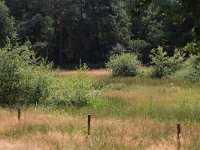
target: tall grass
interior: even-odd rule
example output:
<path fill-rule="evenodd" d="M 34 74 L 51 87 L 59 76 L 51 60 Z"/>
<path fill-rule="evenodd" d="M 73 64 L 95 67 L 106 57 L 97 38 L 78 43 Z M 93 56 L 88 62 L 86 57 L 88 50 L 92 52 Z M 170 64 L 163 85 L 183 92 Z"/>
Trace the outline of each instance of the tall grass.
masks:
<path fill-rule="evenodd" d="M 126 150 L 133 149 L 177 149 L 176 132 L 176 123 L 180 121 L 182 131 L 180 143 L 180 149 L 199 149 L 200 125 L 200 103 L 199 105 L 200 92 L 199 83 L 195 83 L 187 81 L 164 79 L 134 78 L 113 78 L 108 75 L 104 76 L 91 76 L 98 81 L 97 87 L 101 87 L 101 91 L 83 107 L 54 108 L 48 108 L 39 105 L 38 108 L 22 110 L 22 118 L 20 127 L 17 121 L 16 110 L 9 111 L 4 109 L 0 109 L 0 149 L 8 149 L 14 144 L 16 149 L 44 149 L 48 150 L 51 149 L 89 149 L 93 150 L 112 149 L 122 149 Z M 87 136 L 87 115 L 89 111 L 92 115 L 91 122 L 91 136 Z M 58 76 L 59 80 L 68 80 L 73 74 L 63 76 Z"/>

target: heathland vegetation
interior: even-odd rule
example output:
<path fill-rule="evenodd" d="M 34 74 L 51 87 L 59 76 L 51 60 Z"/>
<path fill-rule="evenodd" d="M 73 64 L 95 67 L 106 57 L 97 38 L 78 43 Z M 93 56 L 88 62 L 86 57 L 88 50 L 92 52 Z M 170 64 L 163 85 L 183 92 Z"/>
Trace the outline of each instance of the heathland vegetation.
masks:
<path fill-rule="evenodd" d="M 200 149 L 200 69 L 200 13 L 199 8 L 200 4 L 199 0 L 77 0 L 0 0 L 0 123 L 0 149 L 48 149 L 100 149 L 153 149 Z M 87 116 L 89 112 L 92 116 L 91 121 L 90 135 L 88 135 Z M 181 134 L 178 140 L 176 127 L 177 123 L 181 125 Z M 88 67 L 103 69 L 92 71 Z M 74 69 L 67 72 L 66 69 Z"/>
<path fill-rule="evenodd" d="M 200 105 L 199 101 L 200 95 L 199 83 L 185 80 L 179 80 L 166 78 L 162 79 L 158 79 L 146 77 L 117 77 L 113 78 L 110 73 L 103 71 L 87 72 L 87 76 L 91 79 L 96 80 L 101 90 L 95 91 L 95 97 L 83 106 L 55 107 L 45 106 L 39 103 L 37 106 L 27 107 L 21 107 L 21 121 L 20 126 L 17 119 L 17 110 L 1 108 L 0 113 L 1 124 L 0 135 L 1 149 L 79 149 L 138 149 L 199 149 L 200 145 L 199 140 L 200 134 L 200 113 L 199 109 Z M 75 76 L 77 72 L 61 72 L 56 77 L 62 82 L 68 81 Z M 90 136 L 87 135 L 87 116 L 88 112 L 92 115 Z M 179 141 L 177 141 L 176 124 L 181 123 L 181 136 Z M 141 68 L 145 72 L 149 70 Z"/>

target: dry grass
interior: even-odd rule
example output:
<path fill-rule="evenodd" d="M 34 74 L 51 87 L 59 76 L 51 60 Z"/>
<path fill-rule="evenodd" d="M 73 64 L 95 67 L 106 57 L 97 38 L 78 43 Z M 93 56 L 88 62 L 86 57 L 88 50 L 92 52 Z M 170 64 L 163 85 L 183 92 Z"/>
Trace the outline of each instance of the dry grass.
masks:
<path fill-rule="evenodd" d="M 0 132 L 1 138 L 1 145 L 2 149 L 58 149 L 76 148 L 85 149 L 91 148 L 98 143 L 107 144 L 110 140 L 110 144 L 117 144 L 124 145 L 130 147 L 134 147 L 139 145 L 141 141 L 133 140 L 133 136 L 143 136 L 146 122 L 141 120 L 131 121 L 126 121 L 111 119 L 92 119 L 92 136 L 87 139 L 86 128 L 86 120 L 79 118 L 66 117 L 60 115 L 58 116 L 54 114 L 49 115 L 33 110 L 24 112 L 23 115 L 20 127 L 17 121 L 16 116 L 14 112 L 8 112 L 3 110 L 5 117 L 1 118 L 2 123 Z M 41 130 L 35 132 L 31 132 L 27 134 L 19 133 L 18 129 L 25 129 L 26 126 L 30 125 L 34 127 L 34 125 L 42 125 L 44 124 L 48 124 L 49 128 L 47 133 L 43 134 Z M 73 126 L 74 128 L 72 132 L 68 131 L 68 126 Z M 19 137 L 14 134 L 20 134 Z M 7 132 L 11 130 L 13 133 Z M 149 142 L 151 140 L 144 140 Z M 155 128 L 160 127 L 160 125 Z M 25 132 L 24 130 L 20 132 Z M 152 130 L 151 128 L 149 132 Z M 88 142 L 90 143 L 88 146 Z"/>
<path fill-rule="evenodd" d="M 12 110 L 0 109 L 0 150 L 20 150 L 24 149 L 31 150 L 90 150 L 88 149 L 95 150 L 129 150 L 136 149 L 159 150 L 200 149 L 200 125 L 198 122 L 198 118 L 194 118 L 194 121 L 181 120 L 181 125 L 182 129 L 181 138 L 178 142 L 176 136 L 176 115 L 174 113 L 178 107 L 171 108 L 172 103 L 178 105 L 181 99 L 187 99 L 190 107 L 193 109 L 192 101 L 197 101 L 200 97 L 198 85 L 191 83 L 188 84 L 181 81 L 174 81 L 167 79 L 158 80 L 145 78 L 111 78 L 108 71 L 102 70 L 98 71 L 90 71 L 89 75 L 96 78 L 103 86 L 102 95 L 97 98 L 101 100 L 92 102 L 91 106 L 87 106 L 82 108 L 76 109 L 76 108 L 64 110 L 44 109 L 36 108 L 23 109 L 21 122 L 20 126 L 17 119 L 17 110 Z M 91 111 L 92 116 L 91 125 L 91 135 L 87 137 L 87 112 Z M 164 115 L 165 111 L 165 107 L 174 116 L 175 120 L 173 120 Z M 148 106 L 143 107 L 144 109 L 138 109 L 139 105 L 146 105 L 152 98 L 155 102 Z M 66 72 L 64 71 L 60 73 L 63 77 L 72 75 L 75 72 Z M 183 109 L 181 113 L 191 119 L 190 113 Z M 149 114 L 154 107 L 159 107 L 159 109 L 155 109 L 153 114 Z M 161 116 L 159 117 L 161 118 L 153 116 L 155 115 Z M 199 109 L 198 107 L 194 109 Z"/>
<path fill-rule="evenodd" d="M 89 70 L 88 73 L 89 75 L 94 76 L 109 75 L 110 73 L 111 72 L 105 69 L 101 69 L 99 70 Z M 58 72 L 60 75 L 69 75 L 74 74 L 77 72 L 73 70 L 70 71 L 66 70 L 62 70 Z"/>
<path fill-rule="evenodd" d="M 54 113 L 48 114 L 44 112 L 36 110 L 28 110 L 23 112 L 21 125 L 19 125 L 16 116 L 16 112 L 10 112 L 2 109 L 1 114 L 0 145 L 0 149 L 7 150 L 22 150 L 20 149 L 35 150 L 72 149 L 111 149 L 147 149 L 151 150 L 160 149 L 177 149 L 178 144 L 176 140 L 176 124 L 173 122 L 162 122 L 154 120 L 141 118 L 135 119 L 124 120 L 113 118 L 103 119 L 92 118 L 92 125 L 91 136 L 87 137 L 87 122 L 86 118 L 72 117 L 66 114 L 58 114 Z M 191 148 L 200 135 L 200 125 L 198 124 L 182 123 L 182 136 L 180 141 L 181 149 L 186 149 Z M 27 130 L 27 126 L 32 126 L 34 130 Z M 43 125 L 48 125 L 48 129 L 43 129 Z"/>

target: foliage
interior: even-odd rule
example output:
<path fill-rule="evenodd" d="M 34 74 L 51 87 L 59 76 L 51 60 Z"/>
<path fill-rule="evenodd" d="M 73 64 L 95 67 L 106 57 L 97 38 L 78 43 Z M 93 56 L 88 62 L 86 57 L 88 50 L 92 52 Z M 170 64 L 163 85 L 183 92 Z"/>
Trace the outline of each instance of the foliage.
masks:
<path fill-rule="evenodd" d="M 1 49 L 0 52 L 0 97 L 1 101 L 0 103 L 4 105 L 9 105 L 11 106 L 17 104 L 32 104 L 38 102 L 44 102 L 48 97 L 50 93 L 50 89 L 49 89 L 51 85 L 53 76 L 51 74 L 51 65 L 47 65 L 45 61 L 37 59 L 34 54 L 33 52 L 29 51 L 27 46 L 22 46 L 12 47 L 10 44 L 6 47 Z"/>
<path fill-rule="evenodd" d="M 158 48 L 154 49 L 153 48 L 151 52 L 151 56 L 152 62 L 151 60 L 152 68 L 151 76 L 161 78 L 165 76 L 169 76 L 174 74 L 176 71 L 180 69 L 183 59 L 183 57 L 180 52 L 175 52 L 174 56 L 170 57 L 168 56 L 166 51 L 164 51 L 162 47 L 159 46 Z"/>
<path fill-rule="evenodd" d="M 126 6 L 125 2 L 121 1 L 117 1 L 119 2 L 113 2 L 112 6 L 115 8 L 113 10 L 117 12 L 117 18 L 116 18 L 114 26 L 115 30 L 116 38 L 118 43 L 122 44 L 122 45 L 127 47 L 130 43 L 131 37 L 130 27 L 131 23 L 130 18 L 126 10 Z"/>
<path fill-rule="evenodd" d="M 91 79 L 87 74 L 87 68 L 86 64 L 80 64 L 79 68 L 75 74 L 71 75 L 61 78 L 57 78 L 56 82 L 55 82 L 53 90 L 51 94 L 51 103 L 54 105 L 63 107 L 64 106 L 71 106 L 69 105 L 77 106 L 81 106 L 86 104 L 89 103 L 90 99 L 91 101 L 95 95 L 95 91 L 97 90 L 95 86 L 95 80 Z"/>
<path fill-rule="evenodd" d="M 49 47 L 49 43 L 47 42 L 39 42 L 35 43 L 35 44 L 31 46 L 31 50 L 34 50 L 37 55 L 41 55 L 39 56 L 43 58 L 48 58 L 49 54 L 50 54 Z"/>
<path fill-rule="evenodd" d="M 28 38 L 33 45 L 40 46 L 41 51 L 37 51 L 38 55 L 47 57 L 55 63 L 56 65 L 63 66 L 67 63 L 77 63 L 81 59 L 91 63 L 106 60 L 110 49 L 117 43 L 127 46 L 130 40 L 131 34 L 129 28 L 130 24 L 130 20 L 126 10 L 126 6 L 124 2 L 111 0 L 99 1 L 90 0 L 84 1 L 77 0 L 73 1 L 69 0 L 61 0 L 57 1 L 47 0 L 21 1 L 15 0 L 6 0 L 6 4 L 10 9 L 12 14 L 17 21 L 17 24 L 19 28 L 20 42 L 22 42 Z M 46 43 L 47 47 L 43 47 L 43 45 L 39 45 L 36 43 Z"/>
<path fill-rule="evenodd" d="M 136 53 L 139 57 L 140 61 L 141 59 L 143 63 L 148 63 L 149 61 L 149 50 L 151 46 L 151 44 L 144 40 L 132 40 L 129 45 L 128 50 L 128 51 Z"/>
<path fill-rule="evenodd" d="M 150 58 L 149 60 L 150 49 L 155 48 L 159 45 L 163 47 L 164 47 L 167 52 L 168 55 L 172 55 L 174 53 L 174 49 L 177 47 L 182 47 L 193 40 L 194 38 L 193 34 L 192 33 L 192 29 L 194 26 L 194 21 L 191 17 L 187 16 L 186 18 L 185 13 L 183 7 L 179 1 L 177 0 L 165 0 L 167 1 L 159 0 L 155 0 L 150 3 L 143 3 L 139 14 L 137 15 L 132 14 L 131 25 L 131 30 L 133 34 L 134 39 L 146 41 L 144 42 L 149 43 L 150 47 L 149 45 L 146 50 L 142 53 L 141 54 L 142 59 L 144 63 L 149 63 Z M 140 2 L 139 0 L 138 3 Z"/>
<path fill-rule="evenodd" d="M 71 77 L 64 80 L 61 80 L 55 77 L 54 73 L 52 71 L 52 65 L 47 63 L 46 61 L 35 57 L 34 53 L 28 49 L 28 46 L 21 46 L 13 47 L 9 45 L 0 51 L 0 100 L 1 98 L 0 105 L 6 105 L 13 106 L 21 104 L 29 105 L 38 103 L 39 104 L 51 105 L 56 106 L 83 105 L 89 102 L 92 98 L 95 90 L 94 81 L 88 77 L 86 72 L 87 68 L 86 65 L 81 65 L 76 74 Z"/>
<path fill-rule="evenodd" d="M 73 144 L 73 149 L 122 149 L 126 150 L 131 149 L 148 149 L 152 147 L 150 143 L 159 143 L 155 147 L 159 149 L 165 149 L 168 145 L 163 144 L 162 139 L 170 143 L 170 149 L 177 146 L 177 142 L 175 142 L 168 136 L 173 137 L 176 129 L 176 123 L 178 119 L 184 127 L 183 136 L 187 138 L 187 142 L 184 143 L 184 149 L 199 149 L 200 125 L 200 104 L 199 97 L 200 87 L 198 82 L 185 81 L 181 80 L 164 79 L 138 78 L 112 78 L 109 76 L 94 76 L 106 84 L 105 85 L 106 89 L 102 96 L 91 102 L 91 105 L 80 108 L 69 108 L 64 110 L 56 109 L 50 109 L 46 107 L 35 109 L 23 110 L 23 114 L 26 114 L 26 118 L 22 118 L 23 123 L 19 127 L 13 126 L 13 120 L 16 116 L 16 113 L 10 113 L 10 110 L 0 108 L 1 121 L 8 124 L 8 126 L 3 127 L 0 132 L 1 140 L 4 141 L 10 140 L 16 143 L 15 149 L 23 149 L 22 147 L 35 147 L 35 145 L 42 149 L 62 149 L 71 148 Z M 85 144 L 87 139 L 77 141 L 77 136 L 82 135 L 87 135 L 86 118 L 88 111 L 92 114 L 93 120 L 97 124 L 91 133 L 94 139 L 92 144 Z M 69 145 L 64 142 L 66 138 L 58 140 L 58 134 L 60 138 L 60 134 L 67 134 L 74 138 L 69 138 Z M 38 138 L 32 138 L 37 134 L 43 135 L 39 139 L 45 139 L 45 142 L 41 144 L 41 140 L 38 140 Z M 128 136 L 134 140 L 121 139 L 119 142 L 119 137 L 126 137 Z M 22 146 L 24 139 L 34 141 L 26 143 Z M 48 135 L 53 132 L 56 136 L 50 136 Z M 134 133 L 130 132 L 130 129 L 134 130 Z M 114 87 L 119 87 L 123 87 L 119 89 Z M 38 120 L 42 117 L 42 121 Z M 135 144 L 136 142 L 141 144 Z"/>
<path fill-rule="evenodd" d="M 182 48 L 182 51 L 189 54 L 196 55 L 200 52 L 200 49 L 198 44 L 194 42 L 189 42 L 191 43 L 187 43 L 187 45 Z"/>
<path fill-rule="evenodd" d="M 117 43 L 116 46 L 113 47 L 111 51 L 110 49 L 110 55 L 116 55 L 121 54 L 127 51 L 121 44 Z"/>
<path fill-rule="evenodd" d="M 199 18 L 200 14 L 199 16 L 200 12 L 199 9 L 200 5 L 200 1 L 198 0 L 180 0 L 180 1 L 184 7 L 185 9 L 186 14 L 185 12 L 185 14 L 186 16 L 191 15 L 195 20 L 194 32 L 196 36 L 196 38 L 198 41 L 199 43 L 200 37 L 200 16 Z"/>
<path fill-rule="evenodd" d="M 13 17 L 10 16 L 8 7 L 6 6 L 4 2 L 0 1 L 0 38 L 1 36 L 0 43 L 0 48 L 4 47 L 7 41 L 7 38 L 12 39 L 15 35 L 16 34 L 14 30 L 14 21 Z"/>
<path fill-rule="evenodd" d="M 69 89 L 70 87 L 69 92 L 70 100 L 73 105 L 78 106 L 86 104 L 92 99 L 95 93 L 94 80 L 89 77 L 86 72 L 86 66 L 84 65 L 85 66 L 81 67 L 69 83 L 69 87 L 68 85 Z"/>
<path fill-rule="evenodd" d="M 164 38 L 164 29 L 165 31 L 164 26 L 165 28 L 163 21 L 162 21 L 153 20 L 149 22 L 147 30 L 147 37 L 148 41 L 149 41 L 155 45 L 158 45 L 162 43 L 164 41 L 162 41 Z"/>
<path fill-rule="evenodd" d="M 33 49 L 37 52 L 37 56 L 46 57 L 56 65 L 63 67 L 68 66 L 69 63 L 76 66 L 80 58 L 81 59 L 88 63 L 104 64 L 108 57 L 112 48 L 119 43 L 121 45 L 130 52 L 135 52 L 139 55 L 139 59 L 143 61 L 144 64 L 149 64 L 150 58 L 149 59 L 150 50 L 160 45 L 165 48 L 169 56 L 173 54 L 176 47 L 182 47 L 195 39 L 195 35 L 198 36 L 199 26 L 199 13 L 198 9 L 199 3 L 197 0 L 139 0 L 126 0 L 122 1 L 110 0 L 101 0 L 96 1 L 92 0 L 57 0 L 36 0 L 32 1 L 22 0 L 2 0 L 0 7 L 0 47 L 5 46 L 7 36 L 11 40 L 18 35 L 17 41 L 20 43 L 24 43 L 28 38 L 33 46 Z M 193 4 L 195 5 L 193 10 Z"/>
<path fill-rule="evenodd" d="M 200 80 L 200 54 L 196 55 L 190 55 L 190 56 L 184 63 L 181 69 L 182 70 L 177 71 L 175 75 L 178 78 L 180 78 L 194 80 Z"/>
<path fill-rule="evenodd" d="M 53 34 L 53 21 L 51 17 L 47 16 L 45 17 L 40 14 L 38 14 L 34 16 L 30 19 L 25 20 L 27 21 L 21 22 L 20 21 L 19 28 L 19 32 L 22 39 L 26 39 L 28 37 L 33 43 L 40 42 L 45 40 L 47 41 L 52 40 L 49 38 L 52 38 Z"/>
<path fill-rule="evenodd" d="M 136 76 L 138 73 L 138 69 L 140 65 L 140 62 L 138 60 L 136 55 L 134 54 L 127 53 L 123 53 L 119 55 L 115 55 L 111 56 L 107 64 L 106 63 L 107 68 L 112 70 L 112 75 L 115 76 Z"/>

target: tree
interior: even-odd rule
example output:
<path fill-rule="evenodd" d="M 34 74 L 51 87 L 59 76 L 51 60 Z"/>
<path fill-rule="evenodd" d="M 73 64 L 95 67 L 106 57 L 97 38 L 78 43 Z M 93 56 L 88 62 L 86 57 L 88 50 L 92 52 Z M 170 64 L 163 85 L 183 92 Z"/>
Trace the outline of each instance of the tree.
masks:
<path fill-rule="evenodd" d="M 81 58 L 81 60 L 88 63 L 101 63 L 105 61 L 109 58 L 110 50 L 118 43 L 130 52 L 137 52 L 140 56 L 139 58 L 145 63 L 149 63 L 149 53 L 151 49 L 156 47 L 159 45 L 164 47 L 169 55 L 173 55 L 175 47 L 181 47 L 194 40 L 192 32 L 193 27 L 196 23 L 195 32 L 197 34 L 198 16 L 193 14 L 189 4 L 187 16 L 183 8 L 186 7 L 186 1 L 181 3 L 182 0 L 117 0 L 37 0 L 4 0 L 10 10 L 10 14 L 15 18 L 19 36 L 18 42 L 21 44 L 28 40 L 31 42 L 32 48 L 36 51 L 38 56 L 46 57 L 57 65 L 61 66 L 66 66 L 66 64 L 77 64 Z M 2 31 L 7 31 L 2 28 L 1 27 Z M 8 28 L 9 30 L 9 26 L 4 26 Z M 1 15 L 4 17 L 7 15 Z"/>
<path fill-rule="evenodd" d="M 189 42 L 193 41 L 194 38 L 192 34 L 192 29 L 194 26 L 194 22 L 192 18 L 188 16 L 187 18 L 184 14 L 183 7 L 178 0 L 168 0 L 164 1 L 158 0 L 154 0 L 150 3 L 144 3 L 143 7 L 139 8 L 141 9 L 138 14 L 132 13 L 132 20 L 131 18 L 132 23 L 131 30 L 133 34 L 133 36 L 132 40 L 136 41 L 137 40 L 142 40 L 146 42 L 146 43 L 150 43 L 150 46 L 146 47 L 146 51 L 142 51 L 142 53 L 139 53 L 144 63 L 148 63 L 149 59 L 149 53 L 152 48 L 156 48 L 159 45 L 165 48 L 167 52 L 168 55 L 173 55 L 175 47 L 181 47 L 185 45 Z"/>
<path fill-rule="evenodd" d="M 1 36 L 0 43 L 0 48 L 4 47 L 7 41 L 7 39 L 13 40 L 13 39 L 15 35 L 14 20 L 11 16 L 10 16 L 8 7 L 6 6 L 4 2 L 0 1 L 0 38 Z"/>
<path fill-rule="evenodd" d="M 191 15 L 195 20 L 195 25 L 194 32 L 197 38 L 197 39 L 199 43 L 200 37 L 200 9 L 199 11 L 200 5 L 200 1 L 198 0 L 180 0 L 180 1 L 184 7 L 186 11 L 187 15 Z"/>

